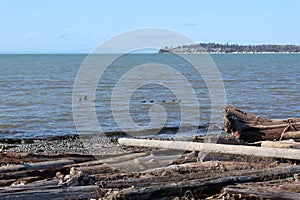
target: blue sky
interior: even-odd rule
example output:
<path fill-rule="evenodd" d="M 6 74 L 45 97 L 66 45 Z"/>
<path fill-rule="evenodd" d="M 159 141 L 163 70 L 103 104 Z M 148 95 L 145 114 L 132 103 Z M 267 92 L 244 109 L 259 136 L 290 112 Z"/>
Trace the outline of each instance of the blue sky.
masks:
<path fill-rule="evenodd" d="M 182 1 L 170 0 L 160 1 L 156 0 L 148 1 L 118 1 L 112 0 L 108 1 L 92 0 L 53 0 L 49 1 L 29 0 L 0 0 L 0 15 L 1 32 L 0 43 L 0 53 L 25 52 L 88 52 L 105 40 L 119 33 L 133 29 L 147 27 L 155 27 L 171 29 L 182 33 L 198 42 L 208 42 L 250 44 L 300 44 L 300 17 L 299 13 L 300 1 L 296 0 L 247 0 L 243 1 L 225 0 L 210 0 L 204 1 L 200 0 Z"/>

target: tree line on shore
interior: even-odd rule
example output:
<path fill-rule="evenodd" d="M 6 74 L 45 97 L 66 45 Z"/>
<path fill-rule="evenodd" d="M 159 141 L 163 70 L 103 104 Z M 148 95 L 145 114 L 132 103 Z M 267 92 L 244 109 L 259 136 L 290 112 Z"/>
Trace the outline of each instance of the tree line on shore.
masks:
<path fill-rule="evenodd" d="M 300 53 L 300 45 L 279 45 L 271 44 L 251 45 L 247 45 L 231 44 L 225 43 L 227 44 L 213 43 L 198 43 L 200 44 L 184 45 L 176 47 L 166 47 L 159 50 L 159 53 L 205 53 L 203 52 L 212 53 Z"/>

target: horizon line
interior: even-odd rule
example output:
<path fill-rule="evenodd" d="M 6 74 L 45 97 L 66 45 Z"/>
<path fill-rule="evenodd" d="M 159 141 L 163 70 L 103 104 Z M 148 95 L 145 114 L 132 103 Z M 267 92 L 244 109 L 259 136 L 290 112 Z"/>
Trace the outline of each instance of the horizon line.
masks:
<path fill-rule="evenodd" d="M 85 50 L 81 51 L 79 50 L 61 51 L 55 51 L 57 50 L 49 51 L 32 51 L 28 50 L 30 51 L 0 51 L 0 55 L 19 54 L 90 54 L 92 50 Z M 283 44 L 270 43 L 250 44 L 243 44 L 235 43 L 223 42 L 225 43 L 217 42 L 196 42 L 198 43 L 190 44 L 183 44 L 180 46 L 186 45 L 188 46 L 196 44 L 210 44 L 229 45 L 250 46 L 270 45 L 285 46 L 300 46 L 300 44 L 287 44 L 289 43 Z M 143 54 L 143 52 L 141 52 L 137 54 Z M 149 54 L 149 52 L 145 52 L 145 54 Z M 162 50 L 165 47 L 161 47 Z M 110 54 L 112 53 L 108 53 L 106 54 Z M 150 55 L 152 53 L 151 51 Z M 155 53 L 157 52 L 152 52 Z M 159 52 L 159 49 L 158 50 Z"/>

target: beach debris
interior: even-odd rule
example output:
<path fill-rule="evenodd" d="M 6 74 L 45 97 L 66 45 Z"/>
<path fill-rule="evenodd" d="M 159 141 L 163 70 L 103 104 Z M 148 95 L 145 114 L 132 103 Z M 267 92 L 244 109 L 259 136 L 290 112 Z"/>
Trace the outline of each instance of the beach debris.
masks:
<path fill-rule="evenodd" d="M 99 157 L 95 160 L 91 160 L 90 155 L 51 155 L 12 153 L 12 155 L 6 154 L 2 154 L 1 160 L 4 159 L 16 162 L 14 158 L 18 158 L 18 164 L 12 163 L 2 168 L 0 179 L 0 199 L 34 199 L 47 198 L 51 199 L 55 198 L 66 199 L 92 199 L 152 199 L 159 198 L 170 199 L 175 198 L 182 199 L 186 198 L 203 199 L 221 192 L 222 189 L 228 187 L 233 184 L 254 183 L 260 181 L 290 180 L 298 176 L 294 175 L 300 173 L 300 166 L 283 163 L 269 167 L 270 162 L 267 160 L 260 162 L 254 159 L 250 163 L 243 161 L 235 161 L 231 160 L 225 161 L 211 160 L 204 162 L 197 162 L 196 152 L 186 152 L 176 160 L 160 163 L 167 157 L 163 154 L 168 150 L 157 150 L 150 152 L 141 152 L 116 154 L 109 157 Z M 145 170 L 135 167 L 139 163 L 148 165 Z M 64 160 L 65 158 L 73 156 L 74 160 Z M 293 181 L 289 184 L 298 184 L 298 182 Z M 22 167 L 21 167 L 22 160 L 25 160 Z M 87 156 L 86 160 L 81 156 Z M 32 162 L 28 162 L 30 158 Z"/>
<path fill-rule="evenodd" d="M 78 186 L 93 185 L 95 182 L 100 181 L 95 177 L 89 176 L 88 174 L 83 172 L 84 171 L 79 170 L 75 167 L 71 167 L 70 170 L 69 174 L 64 175 L 60 172 L 57 172 L 55 178 L 59 180 L 59 185 L 68 186 Z"/>
<path fill-rule="evenodd" d="M 255 115 L 244 112 L 232 106 L 227 106 L 222 109 L 223 112 L 224 128 L 227 134 L 233 136 L 238 139 L 248 142 L 255 142 L 265 140 L 271 140 L 294 139 L 300 139 L 300 122 L 300 118 L 291 118 L 287 119 L 279 120 L 266 119 Z"/>
<path fill-rule="evenodd" d="M 300 149 L 284 148 L 277 148 L 261 147 L 241 145 L 216 144 L 214 143 L 203 143 L 183 141 L 171 141 L 151 140 L 143 139 L 123 138 L 119 138 L 118 141 L 120 145 L 129 146 L 140 147 L 155 148 L 170 149 L 188 151 L 198 151 L 201 153 L 218 153 L 238 155 L 256 156 L 263 157 L 281 158 L 290 159 L 300 160 Z"/>
<path fill-rule="evenodd" d="M 300 182 L 300 173 L 296 173 L 295 175 L 294 173 L 294 179 L 296 182 Z"/>

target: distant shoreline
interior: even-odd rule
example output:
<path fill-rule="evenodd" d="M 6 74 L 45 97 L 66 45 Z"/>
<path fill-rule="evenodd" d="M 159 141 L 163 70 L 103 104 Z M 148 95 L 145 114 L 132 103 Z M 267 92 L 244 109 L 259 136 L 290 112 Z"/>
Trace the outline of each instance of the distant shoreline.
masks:
<path fill-rule="evenodd" d="M 222 52 L 162 52 L 164 53 L 160 52 L 157 54 L 174 54 L 172 53 L 177 54 L 228 54 L 226 55 L 235 54 L 256 55 L 262 54 L 266 55 L 271 54 L 277 55 L 284 54 L 282 55 L 291 54 L 300 54 L 300 52 L 232 52 L 228 53 Z"/>
<path fill-rule="evenodd" d="M 300 54 L 300 45 L 276 45 L 272 44 L 250 45 L 228 44 L 210 43 L 201 43 L 197 44 L 185 45 L 174 47 L 165 47 L 159 50 L 159 53 L 180 53 L 203 54 L 208 53 L 211 54 L 266 54 Z"/>

